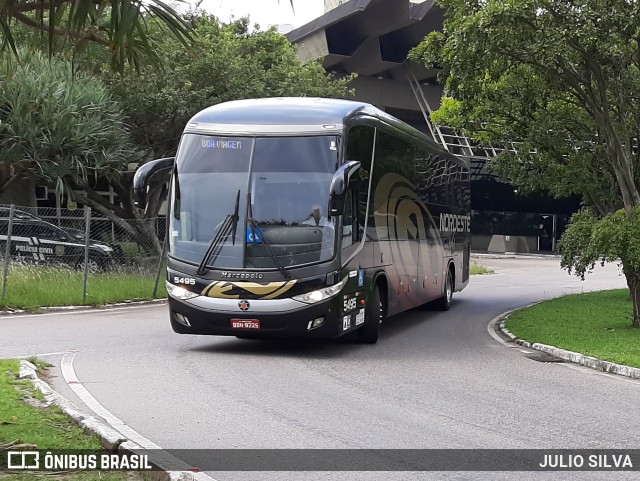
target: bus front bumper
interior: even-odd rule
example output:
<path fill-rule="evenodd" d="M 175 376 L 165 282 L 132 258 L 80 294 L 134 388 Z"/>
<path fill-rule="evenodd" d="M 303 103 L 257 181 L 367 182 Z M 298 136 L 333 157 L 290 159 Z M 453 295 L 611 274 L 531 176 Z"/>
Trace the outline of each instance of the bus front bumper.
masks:
<path fill-rule="evenodd" d="M 272 337 L 296 337 L 335 338 L 344 333 L 337 308 L 338 304 L 334 298 L 312 304 L 307 304 L 291 299 L 258 300 L 218 299 L 199 297 L 187 300 L 176 299 L 169 296 L 170 321 L 174 331 L 181 334 L 197 334 L 263 338 Z"/>

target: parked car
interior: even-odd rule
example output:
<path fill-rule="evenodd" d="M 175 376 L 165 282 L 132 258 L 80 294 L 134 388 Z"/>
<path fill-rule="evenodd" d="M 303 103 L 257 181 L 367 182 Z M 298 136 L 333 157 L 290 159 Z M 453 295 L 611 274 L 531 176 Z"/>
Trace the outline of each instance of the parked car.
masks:
<path fill-rule="evenodd" d="M 61 227 L 61 229 L 65 231 L 70 237 L 78 241 L 82 241 L 82 243 L 84 243 L 85 237 L 85 233 L 83 230 L 72 228 L 65 227 Z"/>
<path fill-rule="evenodd" d="M 38 216 L 26 211 L 18 209 L 14 209 L 13 215 L 14 219 L 29 220 L 29 219 L 36 220 L 42 220 Z M 6 218 L 5 221 L 7 220 L 10 215 L 10 207 L 0 206 L 0 219 Z"/>
<path fill-rule="evenodd" d="M 80 239 L 66 232 L 62 229 L 31 214 L 19 212 L 14 215 L 12 227 L 10 253 L 12 257 L 17 257 L 29 262 L 51 264 L 67 265 L 79 268 L 84 267 L 85 255 L 85 243 L 84 236 Z M 88 252 L 88 263 L 90 271 L 104 270 L 113 266 L 115 261 L 121 258 L 123 254 L 122 249 L 117 245 L 90 240 Z M 0 208 L 0 254 L 5 254 L 9 222 L 8 215 L 2 215 L 4 210 Z"/>

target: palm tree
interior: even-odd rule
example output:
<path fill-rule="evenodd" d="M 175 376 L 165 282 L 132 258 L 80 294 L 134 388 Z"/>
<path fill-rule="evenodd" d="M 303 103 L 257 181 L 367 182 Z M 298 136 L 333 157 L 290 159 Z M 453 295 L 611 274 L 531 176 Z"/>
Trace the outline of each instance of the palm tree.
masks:
<path fill-rule="evenodd" d="M 8 47 L 17 55 L 13 32 L 13 28 L 16 23 L 40 32 L 47 37 L 50 56 L 53 52 L 56 38 L 61 38 L 77 52 L 89 44 L 99 44 L 110 50 L 112 69 L 123 71 L 126 62 L 136 67 L 142 55 L 159 60 L 152 37 L 148 34 L 149 23 L 157 21 L 163 30 L 179 39 L 183 44 L 188 45 L 192 40 L 194 33 L 191 27 L 172 6 L 162 0 L 0 0 L 0 33 L 3 49 Z M 290 0 L 292 8 L 294 0 Z"/>

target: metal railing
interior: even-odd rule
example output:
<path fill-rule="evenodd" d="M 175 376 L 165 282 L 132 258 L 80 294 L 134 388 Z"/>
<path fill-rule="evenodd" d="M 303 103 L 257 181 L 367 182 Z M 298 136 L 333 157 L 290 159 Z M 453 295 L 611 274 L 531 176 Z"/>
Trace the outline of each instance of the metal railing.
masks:
<path fill-rule="evenodd" d="M 40 272 L 66 273 L 66 277 L 76 279 L 82 275 L 82 303 L 90 301 L 91 284 L 103 277 L 103 286 L 105 279 L 112 279 L 115 284 L 121 279 L 138 279 L 149 284 L 147 297 L 157 297 L 161 275 L 165 266 L 166 242 L 166 218 L 134 219 L 118 219 L 98 215 L 88 208 L 72 210 L 57 208 L 27 207 L 11 205 L 0 205 L 0 254 L 2 258 L 2 304 L 6 305 L 7 294 L 11 292 L 12 284 L 18 289 L 18 279 L 24 282 L 24 276 L 32 276 L 36 283 Z"/>
<path fill-rule="evenodd" d="M 473 139 L 459 133 L 452 127 L 440 126 L 431 122 L 431 115 L 433 111 L 416 76 L 410 69 L 409 65 L 404 63 L 405 72 L 414 96 L 432 138 L 443 146 L 449 152 L 466 160 L 470 168 L 471 179 L 488 178 L 499 179 L 498 175 L 489 171 L 486 167 L 487 162 L 496 157 L 504 151 L 518 152 L 518 145 L 513 142 L 508 142 L 504 145 L 500 146 L 489 145 L 483 146 Z"/>

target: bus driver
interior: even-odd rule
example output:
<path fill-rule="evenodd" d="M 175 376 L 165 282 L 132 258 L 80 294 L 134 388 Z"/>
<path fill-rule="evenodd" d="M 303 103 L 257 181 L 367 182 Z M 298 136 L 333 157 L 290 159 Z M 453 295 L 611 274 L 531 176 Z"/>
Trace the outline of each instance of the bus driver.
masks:
<path fill-rule="evenodd" d="M 333 227 L 331 223 L 327 218 L 322 215 L 321 208 L 320 204 L 316 203 L 312 205 L 311 213 L 306 220 L 301 223 L 304 225 L 308 225 L 324 227 L 327 226 Z"/>

